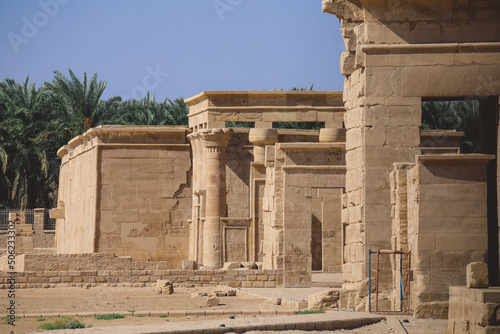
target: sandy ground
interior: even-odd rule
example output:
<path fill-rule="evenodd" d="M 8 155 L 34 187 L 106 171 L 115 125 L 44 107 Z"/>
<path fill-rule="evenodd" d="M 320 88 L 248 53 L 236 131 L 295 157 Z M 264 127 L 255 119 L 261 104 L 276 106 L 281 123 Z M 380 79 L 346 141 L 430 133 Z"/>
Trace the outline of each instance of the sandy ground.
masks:
<path fill-rule="evenodd" d="M 209 294 L 216 289 L 212 287 L 204 288 L 176 288 L 173 295 L 157 295 L 152 287 L 141 288 L 99 287 L 88 288 L 79 288 L 19 289 L 16 293 L 16 315 L 31 314 L 47 314 L 95 312 L 106 313 L 133 311 L 216 310 L 279 310 L 294 309 L 289 305 L 275 305 L 260 298 L 244 295 L 233 297 L 220 297 L 221 306 L 213 307 L 206 307 L 206 297 L 191 298 L 192 293 L 204 292 Z M 93 327 L 126 325 L 175 321 L 227 319 L 229 315 L 219 316 L 159 317 L 140 317 L 131 313 L 123 319 L 107 320 L 98 320 L 91 316 L 75 318 L 87 326 L 92 325 Z M 13 329 L 15 334 L 29 332 L 37 329 L 39 325 L 46 321 L 37 321 L 37 318 L 18 318 L 15 327 L 4 323 L 0 325 L 0 333 L 8 333 Z M 0 306 L 2 310 L 6 310 L 10 299 L 1 297 Z M 55 318 L 44 316 L 50 323 Z"/>
<path fill-rule="evenodd" d="M 8 334 L 12 330 L 15 334 L 26 333 L 36 331 L 39 325 L 45 322 L 53 322 L 60 313 L 75 313 L 94 312 L 102 313 L 127 312 L 126 318 L 110 320 L 98 320 L 92 315 L 73 317 L 89 327 L 117 326 L 175 322 L 179 321 L 228 320 L 229 315 L 211 316 L 190 316 L 184 317 L 166 316 L 156 312 L 156 316 L 138 316 L 138 312 L 150 311 L 209 310 L 233 310 L 238 311 L 253 310 L 267 311 L 274 310 L 294 310 L 292 305 L 276 305 L 260 298 L 238 293 L 237 297 L 220 297 L 221 305 L 214 307 L 206 307 L 206 297 L 191 297 L 192 293 L 210 293 L 215 290 L 221 290 L 214 287 L 192 288 L 176 288 L 173 295 L 156 295 L 152 287 L 141 288 L 99 287 L 88 288 L 79 288 L 23 289 L 17 290 L 16 299 L 16 307 L 17 315 L 30 314 L 37 314 L 44 315 L 44 321 L 37 317 L 16 319 L 16 327 L 9 325 L 4 322 L 0 324 L 0 334 Z M 384 334 L 393 332 L 385 322 L 351 330 L 345 330 L 314 332 L 290 331 L 281 331 L 280 334 L 323 333 L 321 334 L 335 333 Z M 10 300 L 2 296 L 0 300 L 0 307 L 5 310 Z M 263 317 L 262 315 L 252 316 L 247 316 L 235 314 L 236 318 L 247 317 Z M 257 334 L 263 334 L 267 332 L 247 332 Z"/>

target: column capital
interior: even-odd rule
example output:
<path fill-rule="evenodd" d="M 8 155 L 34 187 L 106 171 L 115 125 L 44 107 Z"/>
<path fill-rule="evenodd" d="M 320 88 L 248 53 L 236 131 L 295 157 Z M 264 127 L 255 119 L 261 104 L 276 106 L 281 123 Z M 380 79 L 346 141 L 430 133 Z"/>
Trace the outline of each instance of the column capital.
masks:
<path fill-rule="evenodd" d="M 201 138 L 204 142 L 204 147 L 227 147 L 228 143 L 231 138 L 233 133 L 233 129 L 222 129 L 217 128 L 213 129 L 205 129 L 197 132 Z"/>
<path fill-rule="evenodd" d="M 278 140 L 278 133 L 277 129 L 269 128 L 251 128 L 249 134 L 249 141 L 255 145 L 271 145 L 275 144 Z"/>

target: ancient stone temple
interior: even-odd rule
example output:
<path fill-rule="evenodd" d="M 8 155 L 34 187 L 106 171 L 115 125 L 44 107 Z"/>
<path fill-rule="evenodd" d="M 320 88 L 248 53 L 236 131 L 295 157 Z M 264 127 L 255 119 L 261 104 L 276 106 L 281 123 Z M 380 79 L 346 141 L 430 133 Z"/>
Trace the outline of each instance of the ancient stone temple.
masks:
<path fill-rule="evenodd" d="M 190 230 L 189 259 L 205 266 L 220 268 L 227 262 L 261 262 L 262 269 L 274 269 L 283 273 L 283 285 L 288 286 L 310 286 L 312 270 L 341 270 L 341 196 L 345 182 L 345 135 L 342 124 L 344 110 L 339 92 L 204 92 L 185 101 L 190 107 L 189 119 L 191 132 L 188 136 L 193 148 L 193 210 Z M 326 127 L 320 130 L 289 130 L 272 128 L 274 122 L 321 122 Z M 245 122 L 254 128 L 225 128 L 227 122 Z"/>
<path fill-rule="evenodd" d="M 189 127 L 101 126 L 75 138 L 57 152 L 62 159 L 58 207 L 51 212 L 57 220 L 55 254 L 38 255 L 29 248 L 22 261 L 25 271 L 50 270 L 47 275 L 26 274 L 26 280 L 46 278 L 52 283 L 103 282 L 147 282 L 168 276 L 176 282 L 222 284 L 238 287 L 311 287 L 312 271 L 342 271 L 344 280 L 341 297 L 341 306 L 358 310 L 408 311 L 421 318 L 446 318 L 450 313 L 451 333 L 464 333 L 473 326 L 498 326 L 497 310 L 500 304 L 500 289 L 486 286 L 500 286 L 498 211 L 500 204 L 499 177 L 500 13 L 499 1 L 445 1 L 323 0 L 323 11 L 339 17 L 346 49 L 340 60 L 345 82 L 344 91 L 207 91 L 185 100 L 189 107 Z M 431 101 L 475 101 L 479 110 L 477 151 L 466 154 L 459 149 L 463 132 L 448 129 L 423 130 L 422 106 Z M 283 129 L 278 124 L 318 122 L 322 130 Z M 465 305 L 475 305 L 483 311 L 468 316 Z M 102 274 L 100 265 L 115 268 Z"/>
<path fill-rule="evenodd" d="M 447 317 L 448 285 L 465 285 L 465 267 L 471 262 L 488 262 L 492 285 L 498 285 L 498 171 L 497 162 L 498 142 L 498 119 L 500 87 L 500 4 L 495 1 L 415 1 L 323 0 L 323 11 L 336 15 L 340 20 L 346 49 L 341 58 L 341 72 L 346 77 L 344 90 L 346 139 L 346 193 L 344 199 L 343 223 L 345 227 L 344 304 L 364 310 L 366 302 L 357 292 L 369 276 L 369 251 L 388 250 L 411 251 L 411 290 L 409 294 L 410 307 L 417 317 Z M 476 99 L 480 107 L 480 154 L 459 155 L 453 139 L 459 133 L 421 131 L 422 102 L 436 100 L 455 100 Z M 383 289 L 393 290 L 398 295 L 400 287 L 390 276 L 399 274 L 399 259 L 381 255 L 380 283 Z M 409 267 L 407 257 L 403 266 Z"/>
<path fill-rule="evenodd" d="M 133 261 L 166 261 L 168 269 L 199 268 L 206 270 L 220 270 L 227 263 L 257 263 L 260 270 L 272 270 L 277 284 L 287 286 L 310 286 L 312 270 L 342 271 L 342 249 L 341 200 L 345 182 L 345 131 L 342 127 L 344 110 L 341 92 L 229 91 L 204 92 L 185 101 L 189 106 L 189 127 L 144 127 L 106 126 L 93 129 L 71 141 L 58 152 L 62 158 L 59 206 L 51 213 L 57 220 L 55 254 L 77 254 L 98 253 L 132 257 Z M 275 122 L 315 122 L 324 127 L 320 130 L 273 129 Z M 247 127 L 229 127 L 243 121 Z"/>

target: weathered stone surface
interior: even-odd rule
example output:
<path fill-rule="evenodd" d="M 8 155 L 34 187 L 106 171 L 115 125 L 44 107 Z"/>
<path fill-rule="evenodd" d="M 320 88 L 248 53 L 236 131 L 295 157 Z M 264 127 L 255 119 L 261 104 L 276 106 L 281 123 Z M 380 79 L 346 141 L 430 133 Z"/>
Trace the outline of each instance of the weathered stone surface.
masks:
<path fill-rule="evenodd" d="M 332 309 L 338 307 L 340 296 L 340 290 L 329 289 L 331 290 L 326 290 L 309 296 L 308 303 L 308 309 Z"/>
<path fill-rule="evenodd" d="M 414 316 L 419 319 L 427 319 L 431 318 L 440 319 L 448 319 L 448 302 L 423 302 L 417 304 L 415 308 L 415 312 Z"/>
<path fill-rule="evenodd" d="M 222 297 L 224 297 L 228 295 L 227 292 L 223 291 L 212 291 L 211 296 Z"/>
<path fill-rule="evenodd" d="M 361 299 L 367 296 L 368 296 L 370 284 L 369 285 L 370 282 L 368 278 L 364 279 L 363 279 L 359 287 L 359 289 L 356 295 L 356 298 L 360 298 Z M 375 278 L 372 277 L 371 284 L 371 291 L 372 293 L 375 292 L 376 286 L 376 282 Z"/>
<path fill-rule="evenodd" d="M 488 288 L 489 285 L 488 268 L 487 264 L 482 262 L 474 262 L 467 265 L 466 270 L 466 286 L 469 288 Z"/>
<path fill-rule="evenodd" d="M 226 262 L 223 267 L 223 270 L 233 270 L 241 268 L 241 263 L 237 262 Z"/>
<path fill-rule="evenodd" d="M 210 307 L 219 306 L 220 302 L 220 299 L 216 296 L 209 296 L 211 297 L 207 298 L 207 306 Z"/>
<path fill-rule="evenodd" d="M 155 288 L 155 293 L 158 294 L 171 294 L 174 292 L 174 288 L 172 282 L 168 280 L 157 280 Z"/>

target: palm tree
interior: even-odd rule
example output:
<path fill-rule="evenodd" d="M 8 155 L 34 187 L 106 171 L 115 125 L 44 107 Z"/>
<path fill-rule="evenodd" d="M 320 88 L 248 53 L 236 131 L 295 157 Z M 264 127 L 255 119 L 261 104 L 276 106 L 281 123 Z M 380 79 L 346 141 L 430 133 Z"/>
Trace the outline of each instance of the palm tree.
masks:
<path fill-rule="evenodd" d="M 183 98 L 178 98 L 173 101 L 167 98 L 162 102 L 157 102 L 154 95 L 150 96 L 149 92 L 142 100 L 130 100 L 123 102 L 119 105 L 115 106 L 115 110 L 108 114 L 109 117 L 107 122 L 111 124 L 144 125 L 187 125 L 188 106 L 184 102 Z"/>
<path fill-rule="evenodd" d="M 87 78 L 86 71 L 82 81 L 79 80 L 71 69 L 69 69 L 70 79 L 60 72 L 55 70 L 55 76 L 51 83 L 45 83 L 46 88 L 54 94 L 57 102 L 62 108 L 66 116 L 67 127 L 71 130 L 74 136 L 82 134 L 90 128 L 99 124 L 101 120 L 101 115 L 103 111 L 101 98 L 107 83 L 102 81 L 97 81 L 97 74 L 95 72 L 88 83 Z"/>
<path fill-rule="evenodd" d="M 477 153 L 480 151 L 479 142 L 479 100 L 464 100 L 462 101 L 426 101 L 422 103 L 422 129 L 426 130 L 431 129 L 450 129 L 464 132 L 465 134 L 460 143 L 462 153 Z"/>
<path fill-rule="evenodd" d="M 0 82 L 0 104 L 2 111 L 0 118 L 0 156 L 4 187 L 4 191 L 0 196 L 2 206 L 9 206 L 15 209 L 26 209 L 30 207 L 45 207 L 44 190 L 49 170 L 49 161 L 46 148 L 42 145 L 37 144 L 35 138 L 46 127 L 47 119 L 51 117 L 47 113 L 49 101 L 49 95 L 44 88 L 36 89 L 34 83 L 28 85 L 29 77 L 20 85 L 10 78 Z"/>

